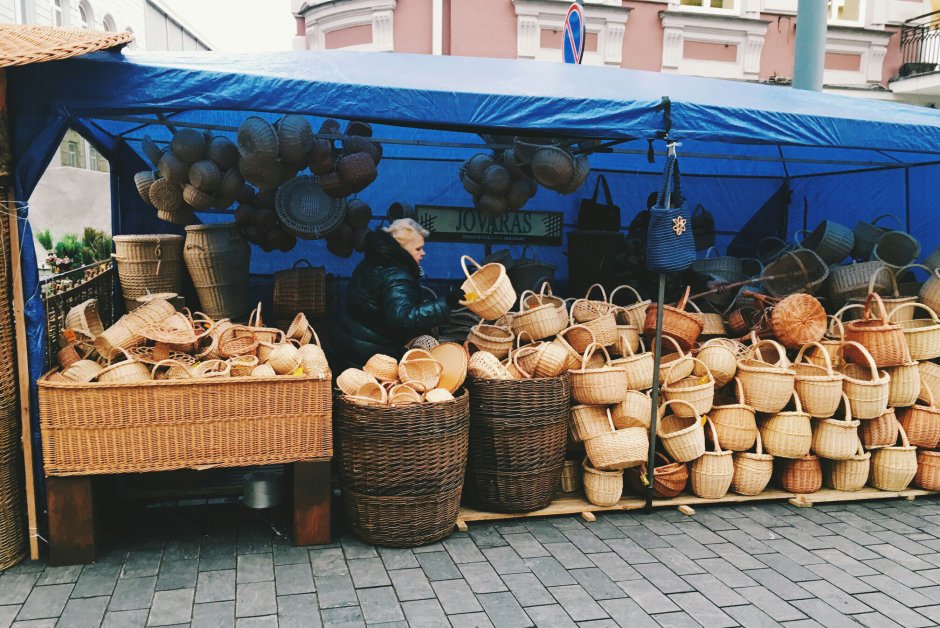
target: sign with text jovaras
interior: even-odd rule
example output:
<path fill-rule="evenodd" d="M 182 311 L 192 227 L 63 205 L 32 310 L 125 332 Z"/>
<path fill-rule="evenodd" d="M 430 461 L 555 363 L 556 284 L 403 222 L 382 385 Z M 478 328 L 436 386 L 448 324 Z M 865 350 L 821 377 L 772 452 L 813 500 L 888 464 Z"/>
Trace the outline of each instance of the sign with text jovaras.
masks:
<path fill-rule="evenodd" d="M 563 213 L 544 211 L 512 211 L 496 218 L 486 217 L 474 208 L 427 205 L 416 205 L 417 220 L 431 233 L 430 241 L 493 243 L 521 243 L 545 245 L 561 245 L 562 241 Z"/>

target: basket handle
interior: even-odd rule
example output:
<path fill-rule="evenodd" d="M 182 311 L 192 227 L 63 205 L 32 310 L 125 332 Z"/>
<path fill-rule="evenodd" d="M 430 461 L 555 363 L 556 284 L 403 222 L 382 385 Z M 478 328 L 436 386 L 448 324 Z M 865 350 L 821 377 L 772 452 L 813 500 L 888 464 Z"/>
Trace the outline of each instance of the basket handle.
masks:
<path fill-rule="evenodd" d="M 932 269 L 923 264 L 911 263 L 900 268 L 894 273 L 896 278 L 901 275 L 904 271 L 915 268 L 920 268 L 927 272 L 928 278 L 934 274 L 934 269 Z"/>
<path fill-rule="evenodd" d="M 889 314 L 889 320 L 893 317 L 894 313 L 903 308 L 911 307 L 923 310 L 927 312 L 931 320 L 936 324 L 940 325 L 940 319 L 934 310 L 925 304 L 914 302 L 909 303 L 903 303 L 893 308 Z"/>
<path fill-rule="evenodd" d="M 702 361 L 697 358 L 689 356 L 688 359 L 700 365 L 705 369 L 708 378 L 713 384 L 715 380 L 713 376 L 708 368 Z M 667 367 L 666 372 L 667 374 L 678 364 L 685 361 L 682 359 L 672 361 Z M 664 384 L 664 388 L 669 388 L 669 384 Z"/>
<path fill-rule="evenodd" d="M 686 355 L 676 340 L 670 336 L 666 335 L 662 335 L 662 340 L 667 340 L 671 342 L 676 351 L 683 359 Z M 676 360 L 677 362 L 682 360 Z"/>
<path fill-rule="evenodd" d="M 772 366 L 781 366 L 780 362 L 786 359 L 786 349 L 777 342 L 768 338 L 761 339 L 751 345 L 748 349 L 746 354 L 749 358 L 753 356 L 755 351 L 760 357 L 759 346 L 770 345 L 772 346 L 777 350 L 781 360 Z"/>
<path fill-rule="evenodd" d="M 521 293 L 519 301 L 519 313 L 522 313 L 528 309 L 530 309 L 525 307 L 526 296 L 528 295 L 537 298 L 539 301 L 539 305 L 542 305 L 541 295 L 536 294 L 531 289 L 526 289 Z"/>
<path fill-rule="evenodd" d="M 707 424 L 711 431 L 714 448 L 715 453 L 719 454 L 723 453 L 718 438 L 717 432 L 710 418 L 706 415 L 704 415 L 706 424 Z"/>
<path fill-rule="evenodd" d="M 612 290 L 608 297 L 610 303 L 614 303 L 614 295 L 622 289 L 626 289 L 633 293 L 635 297 L 635 303 L 639 304 L 642 300 L 641 296 L 635 288 L 628 284 L 623 284 L 619 286 Z"/>
<path fill-rule="evenodd" d="M 763 245 L 767 242 L 775 242 L 783 245 L 783 247 L 779 253 L 784 252 L 789 245 L 786 241 L 778 237 L 774 236 L 768 236 L 763 238 L 759 241 L 755 247 L 755 254 L 761 257 L 761 252 Z"/>
<path fill-rule="evenodd" d="M 516 351 L 523 347 L 521 343 L 523 334 L 529 337 L 529 343 L 526 345 L 536 342 L 536 341 L 528 330 L 521 330 L 516 336 Z"/>
<path fill-rule="evenodd" d="M 403 362 L 407 360 L 418 360 L 422 359 L 427 360 L 433 360 L 433 356 L 427 351 L 423 349 L 418 348 L 414 348 L 407 351 L 403 354 L 401 359 L 400 359 L 399 363 Z M 418 357 L 411 358 L 412 355 L 417 355 Z"/>
<path fill-rule="evenodd" d="M 694 309 L 697 314 L 701 316 L 703 313 L 699 306 L 697 306 L 693 300 L 689 300 L 688 305 L 692 307 Z"/>
<path fill-rule="evenodd" d="M 867 297 L 863 313 L 863 318 L 866 320 L 871 320 L 871 304 L 873 300 L 876 302 L 881 312 L 881 321 L 888 321 L 889 316 L 887 312 L 881 296 L 874 292 L 871 292 Z"/>
<path fill-rule="evenodd" d="M 742 405 L 746 405 L 744 395 L 743 385 L 741 382 L 739 377 L 735 376 L 734 379 L 736 390 L 737 396 L 737 400 L 738 404 Z"/>
<path fill-rule="evenodd" d="M 186 374 L 186 377 L 192 379 L 192 375 L 187 366 L 178 360 L 172 359 L 164 359 L 155 363 L 151 370 L 151 379 L 156 381 L 156 371 L 162 366 L 170 366 L 177 365 L 181 367 Z"/>
<path fill-rule="evenodd" d="M 831 337 L 831 333 L 834 323 L 838 328 L 840 334 L 838 338 L 841 342 L 844 338 L 845 333 L 844 326 L 840 318 L 832 315 L 827 316 L 828 324 L 825 336 Z"/>
<path fill-rule="evenodd" d="M 760 430 L 757 430 L 756 433 L 755 447 L 755 451 L 756 455 L 763 455 L 763 446 L 762 439 L 760 434 Z"/>
<path fill-rule="evenodd" d="M 479 270 L 483 268 L 474 259 L 467 255 L 462 255 L 460 262 L 463 271 L 473 290 L 473 291 L 477 293 L 477 297 L 479 298 L 479 291 L 468 270 L 466 262 L 469 260 Z"/>
<path fill-rule="evenodd" d="M 808 230 L 802 229 L 796 231 L 793 236 L 794 243 L 801 248 L 805 248 L 800 238 L 800 234 L 808 234 L 811 232 Z"/>
<path fill-rule="evenodd" d="M 687 286 L 683 295 L 676 306 L 678 310 L 683 311 L 685 310 L 691 293 L 691 285 Z"/>
<path fill-rule="evenodd" d="M 509 358 L 513 366 L 523 375 L 525 379 L 531 379 L 532 375 L 523 368 L 518 363 L 519 354 L 525 350 L 528 353 L 536 352 L 540 350 L 532 346 L 528 346 L 520 350 L 511 353 Z"/>
<path fill-rule="evenodd" d="M 561 331 L 558 335 L 564 339 L 567 342 L 566 334 L 573 329 L 578 328 L 586 330 L 590 334 L 591 338 L 591 344 L 596 344 L 596 336 L 593 331 L 588 327 L 584 325 L 578 324 L 574 324 Z"/>
<path fill-rule="evenodd" d="M 929 404 L 930 409 L 935 407 L 935 399 L 929 385 L 922 384 L 918 395 L 918 399 L 923 398 L 925 392 L 926 394 L 926 398 Z"/>
<path fill-rule="evenodd" d="M 602 302 L 609 303 L 608 296 L 603 286 L 598 283 L 594 283 L 589 287 L 584 296 L 582 300 L 589 300 L 589 297 L 594 288 L 598 288 L 600 290 L 602 297 Z"/>
<path fill-rule="evenodd" d="M 860 457 L 864 455 L 866 453 L 865 452 L 861 438 L 858 438 L 858 444 L 856 454 L 856 456 Z"/>
<path fill-rule="evenodd" d="M 249 316 L 248 323 L 248 327 L 264 327 L 261 311 L 263 306 L 259 300 L 257 307 L 253 309 Z"/>
<path fill-rule="evenodd" d="M 817 341 L 813 341 L 802 346 L 799 351 L 794 361 L 794 364 L 799 364 L 801 360 L 805 358 L 805 353 L 808 348 L 813 347 L 817 348 L 824 358 L 826 365 L 827 374 L 830 376 L 834 375 L 833 367 L 829 353 L 821 343 Z"/>
<path fill-rule="evenodd" d="M 606 358 L 605 365 L 610 368 L 611 358 L 606 348 L 602 345 L 596 342 L 592 342 L 587 347 L 582 357 L 582 365 L 581 370 L 586 370 L 586 365 L 588 361 L 594 354 L 598 348 L 604 353 Z"/>
<path fill-rule="evenodd" d="M 843 392 L 841 395 L 841 402 L 845 410 L 844 415 L 844 423 L 850 424 L 853 419 L 851 411 L 851 407 L 849 399 L 847 395 Z"/>
<path fill-rule="evenodd" d="M 547 296 L 554 296 L 551 285 L 550 285 L 549 281 L 543 281 L 540 289 L 539 296 L 543 298 Z M 546 287 L 548 291 L 546 295 Z M 540 299 L 541 303 L 543 299 Z"/>
<path fill-rule="evenodd" d="M 693 416 L 698 422 L 698 414 L 694 406 L 690 403 L 682 399 L 673 399 L 665 402 L 661 405 L 658 411 L 658 419 L 661 421 L 665 416 L 665 412 L 667 407 L 674 404 L 681 404 L 692 410 Z"/>
<path fill-rule="evenodd" d="M 867 361 L 871 372 L 871 381 L 874 382 L 878 380 L 878 370 L 875 362 L 869 350 L 863 345 L 855 341 L 844 341 L 842 345 L 840 346 L 838 355 L 844 360 L 844 351 L 847 346 L 854 346 L 860 351 Z"/>
<path fill-rule="evenodd" d="M 792 398 L 794 399 L 797 412 L 802 414 L 803 410 L 800 398 L 795 389 L 792 394 Z"/>
<path fill-rule="evenodd" d="M 296 269 L 301 263 L 305 263 L 307 267 L 312 268 L 313 268 L 313 266 L 309 259 L 305 258 L 301 258 L 297 260 L 296 260 L 292 266 L 291 267 L 292 269 Z"/>
<path fill-rule="evenodd" d="M 710 258 L 712 253 L 713 253 L 717 256 L 716 257 L 720 256 L 718 251 L 717 250 L 714 246 L 710 246 L 706 251 L 704 257 L 704 259 L 708 259 Z"/>
<path fill-rule="evenodd" d="M 879 266 L 872 274 L 869 281 L 869 294 L 874 293 L 875 291 L 875 280 L 880 273 L 887 272 L 891 283 L 892 292 L 892 296 L 897 297 L 899 296 L 899 288 L 897 282 L 896 275 L 889 266 Z"/>
<path fill-rule="evenodd" d="M 910 448 L 910 443 L 907 436 L 906 432 L 900 422 L 898 422 L 899 437 L 901 437 L 902 447 L 906 448 Z"/>
<path fill-rule="evenodd" d="M 864 309 L 864 306 L 860 303 L 852 303 L 844 306 L 831 317 L 838 321 L 841 326 L 843 324 L 842 317 L 843 313 L 851 309 Z M 843 330 L 843 336 L 844 334 L 844 328 Z"/>
<path fill-rule="evenodd" d="M 894 214 L 887 213 L 878 216 L 872 220 L 870 224 L 873 226 L 875 226 L 877 222 L 884 218 L 890 217 L 894 219 L 899 229 L 903 226 L 901 221 L 899 217 Z"/>

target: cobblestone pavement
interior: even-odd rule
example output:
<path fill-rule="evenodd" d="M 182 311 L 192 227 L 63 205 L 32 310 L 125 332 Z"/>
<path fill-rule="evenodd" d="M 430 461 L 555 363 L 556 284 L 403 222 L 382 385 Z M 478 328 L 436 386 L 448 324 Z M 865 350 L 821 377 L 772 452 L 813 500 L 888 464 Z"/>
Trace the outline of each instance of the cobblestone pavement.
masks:
<path fill-rule="evenodd" d="M 413 549 L 377 549 L 346 535 L 330 547 L 292 548 L 278 521 L 232 505 L 148 509 L 122 522 L 123 529 L 94 565 L 52 568 L 35 562 L 21 564 L 0 575 L 0 628 L 11 626 L 261 626 L 380 625 L 443 626 L 768 626 L 927 626 L 940 624 L 940 501 L 929 498 L 795 508 L 781 504 L 699 507 L 694 517 L 663 510 L 650 515 L 620 513 L 602 515 L 592 524 L 573 517 L 470 524 L 469 533 L 456 533 L 441 543 Z"/>

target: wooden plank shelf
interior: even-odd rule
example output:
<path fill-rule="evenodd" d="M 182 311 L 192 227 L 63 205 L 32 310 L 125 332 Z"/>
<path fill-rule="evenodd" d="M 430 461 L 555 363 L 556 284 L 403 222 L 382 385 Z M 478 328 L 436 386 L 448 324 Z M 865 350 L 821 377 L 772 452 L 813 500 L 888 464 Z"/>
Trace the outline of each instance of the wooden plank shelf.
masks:
<path fill-rule="evenodd" d="M 653 500 L 653 508 L 676 508 L 682 506 L 719 505 L 787 501 L 801 507 L 808 507 L 818 503 L 847 502 L 903 498 L 911 500 L 921 496 L 937 494 L 937 492 L 918 489 L 909 489 L 902 491 L 887 491 L 866 487 L 859 491 L 852 492 L 824 489 L 812 494 L 797 494 L 779 490 L 767 490 L 756 496 L 747 496 L 731 493 L 720 499 L 707 499 L 688 494 L 684 494 L 672 499 Z M 482 511 L 463 506 L 458 514 L 457 529 L 465 529 L 468 522 L 487 521 L 580 514 L 584 520 L 590 522 L 596 517 L 591 513 L 641 510 L 645 508 L 646 500 L 635 497 L 624 498 L 614 506 L 606 507 L 593 505 L 583 497 L 583 492 L 561 493 L 545 508 L 527 513 L 502 513 Z"/>

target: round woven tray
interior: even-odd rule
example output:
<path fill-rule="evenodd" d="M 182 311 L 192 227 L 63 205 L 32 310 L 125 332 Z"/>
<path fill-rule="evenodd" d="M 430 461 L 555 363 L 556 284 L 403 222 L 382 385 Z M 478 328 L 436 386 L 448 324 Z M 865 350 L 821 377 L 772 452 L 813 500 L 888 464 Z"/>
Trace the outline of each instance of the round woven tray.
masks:
<path fill-rule="evenodd" d="M 346 201 L 332 198 L 323 191 L 316 177 L 310 176 L 298 176 L 279 187 L 275 201 L 275 208 L 281 224 L 286 230 L 303 239 L 319 239 L 336 231 L 343 223 L 346 212 Z"/>

